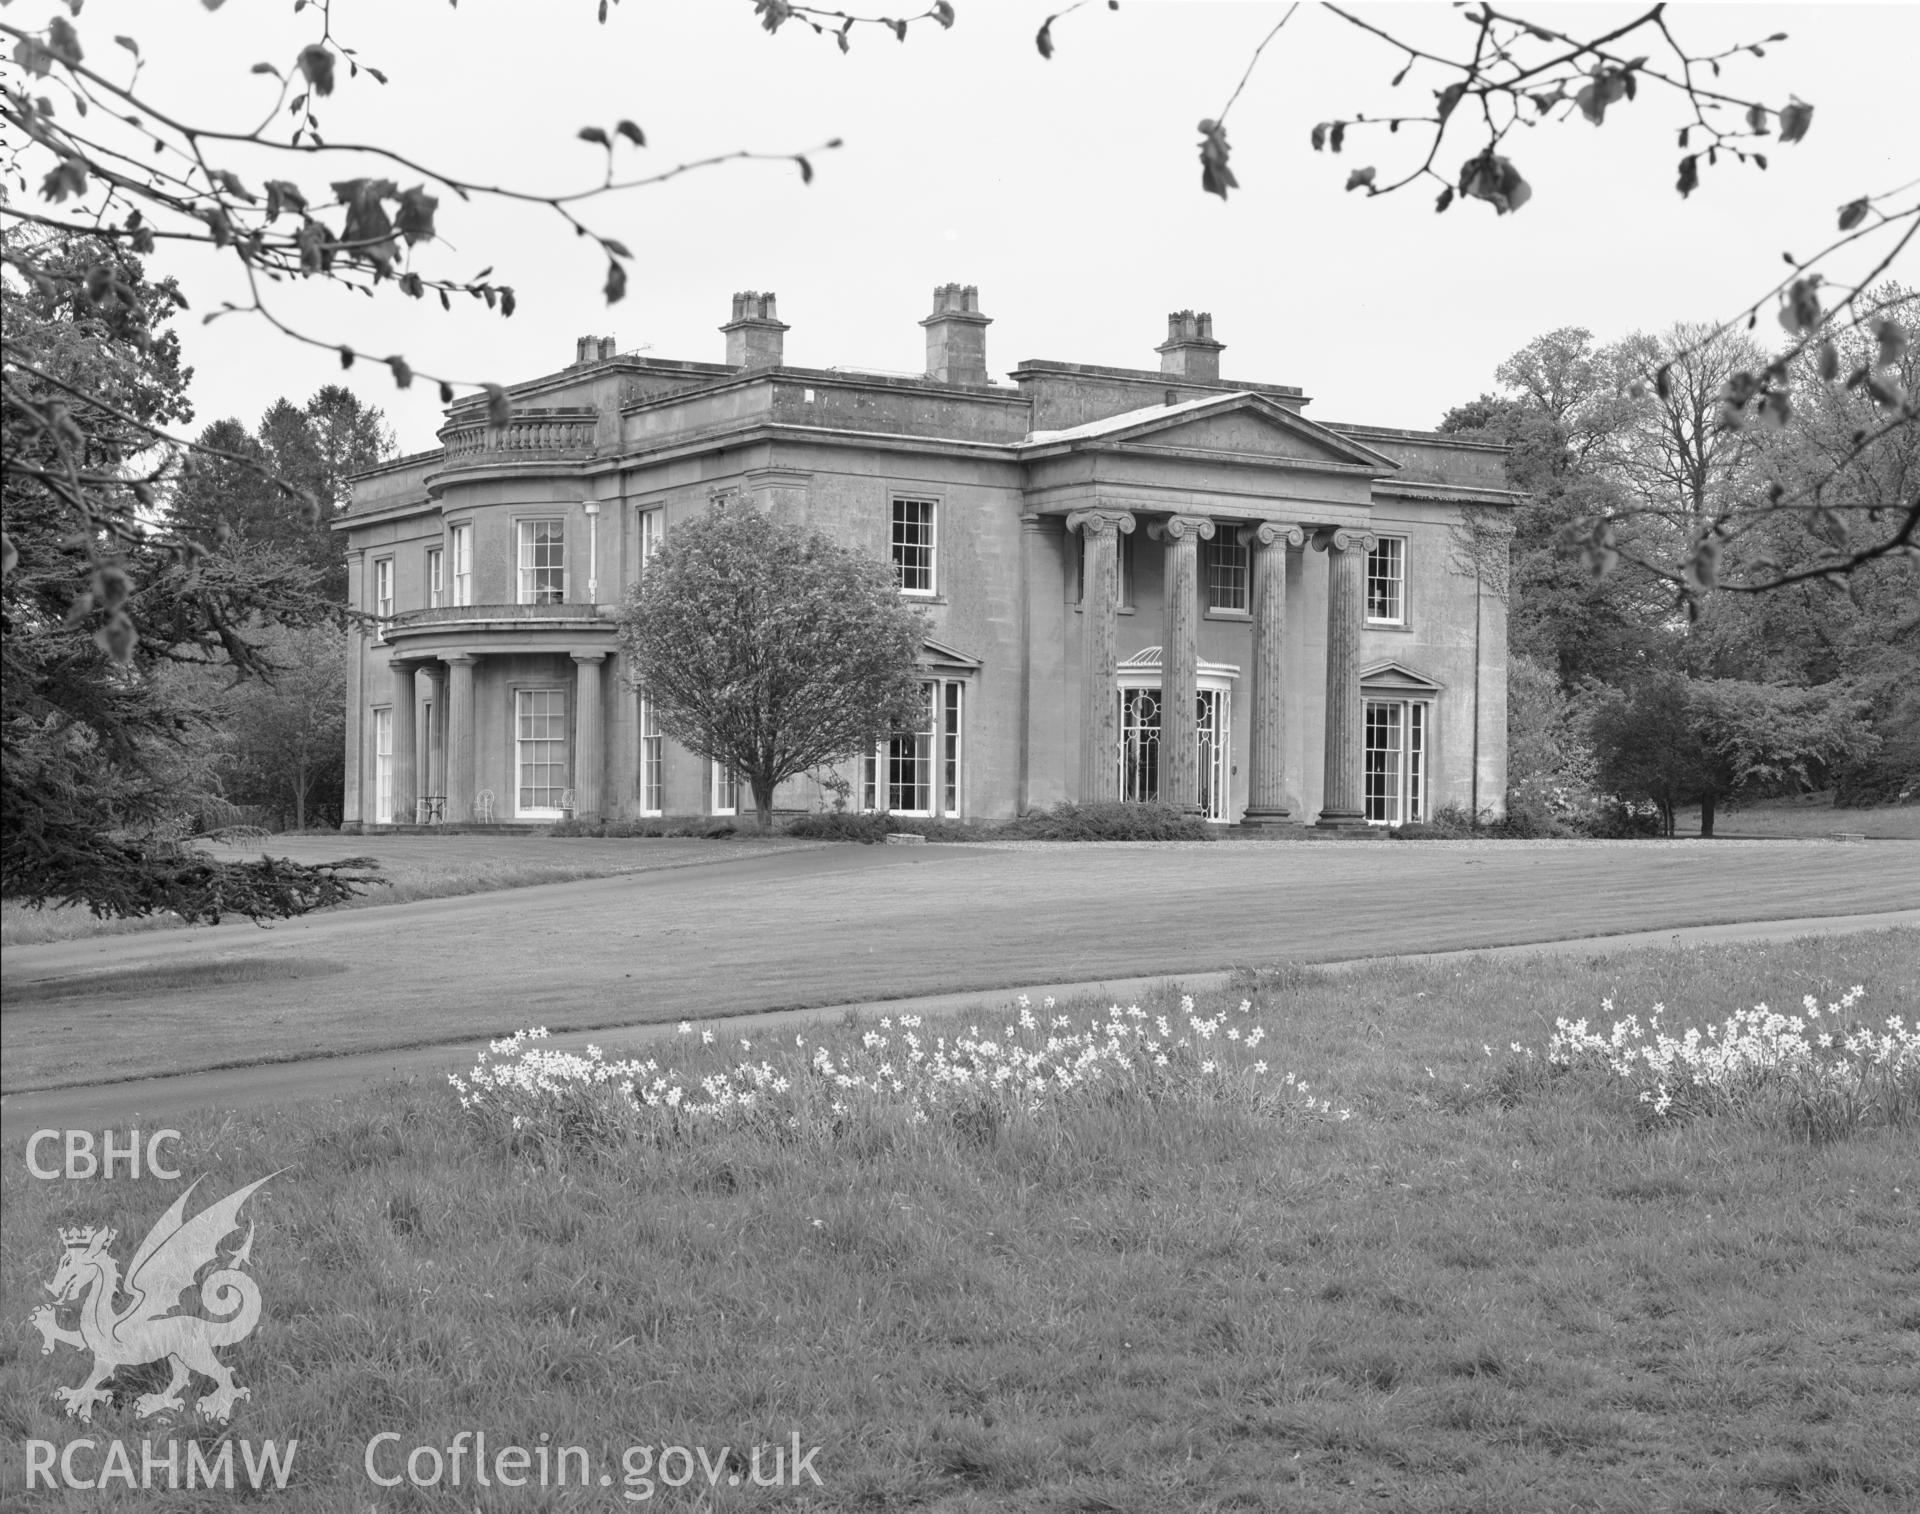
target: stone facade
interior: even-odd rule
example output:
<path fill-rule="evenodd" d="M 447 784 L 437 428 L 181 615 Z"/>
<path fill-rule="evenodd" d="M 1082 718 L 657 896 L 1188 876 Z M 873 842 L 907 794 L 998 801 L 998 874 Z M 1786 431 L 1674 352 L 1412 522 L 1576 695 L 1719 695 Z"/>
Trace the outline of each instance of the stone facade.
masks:
<path fill-rule="evenodd" d="M 929 610 L 928 722 L 843 771 L 861 805 L 992 820 L 1072 798 L 1157 798 L 1229 823 L 1362 827 L 1417 819 L 1448 803 L 1498 809 L 1505 788 L 1505 605 L 1483 564 L 1503 559 L 1507 492 L 1499 449 L 1435 434 L 1314 422 L 1299 388 L 1222 380 L 1211 315 L 1175 312 L 1155 371 L 1030 360 L 992 383 L 978 290 L 953 284 L 934 291 L 924 377 L 789 367 L 772 293 L 735 295 L 721 364 L 616 354 L 611 339 L 581 338 L 566 368 L 512 388 L 512 420 L 494 427 L 477 401 L 452 406 L 437 448 L 358 475 L 345 515 L 352 603 L 381 621 L 354 636 L 348 689 L 347 821 L 542 824 L 557 818 L 704 814 L 751 807 L 709 763 L 659 736 L 618 650 L 613 619 L 652 544 L 716 502 L 742 499 L 895 563 L 905 592 Z M 782 808 L 820 805 L 823 790 L 809 779 L 782 789 Z"/>

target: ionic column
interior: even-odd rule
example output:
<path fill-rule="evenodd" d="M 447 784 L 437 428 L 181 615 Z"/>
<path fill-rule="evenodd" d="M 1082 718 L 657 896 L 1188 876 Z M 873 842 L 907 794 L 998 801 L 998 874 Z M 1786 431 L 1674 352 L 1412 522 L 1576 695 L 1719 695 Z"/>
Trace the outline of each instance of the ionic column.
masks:
<path fill-rule="evenodd" d="M 1305 544 L 1305 532 L 1298 526 L 1269 521 L 1239 530 L 1238 542 L 1251 550 L 1253 607 L 1249 801 L 1241 823 L 1255 825 L 1279 823 L 1289 819 L 1284 782 L 1284 641 L 1286 610 L 1287 552 Z"/>
<path fill-rule="evenodd" d="M 392 812 L 387 818 L 391 823 L 412 824 L 416 822 L 419 793 L 417 751 L 417 704 L 415 663 L 395 659 L 390 662 L 392 678 Z"/>
<path fill-rule="evenodd" d="M 475 791 L 474 707 L 475 656 L 460 654 L 449 658 L 447 733 L 447 817 L 450 822 L 470 822 L 473 818 L 472 808 Z"/>
<path fill-rule="evenodd" d="M 607 656 L 605 652 L 576 652 L 571 653 L 576 669 L 573 790 L 575 818 L 590 819 L 599 816 L 603 758 L 602 743 L 601 670 Z"/>
<path fill-rule="evenodd" d="M 426 726 L 426 752 L 424 792 L 444 797 L 446 792 L 447 766 L 446 734 L 447 718 L 448 670 L 443 662 L 434 662 L 425 669 L 429 690 L 430 714 Z"/>
<path fill-rule="evenodd" d="M 1329 564 L 1323 798 L 1318 826 L 1331 829 L 1364 827 L 1364 707 L 1360 683 L 1361 651 L 1364 626 L 1365 559 L 1377 540 L 1369 533 L 1344 529 L 1317 531 L 1314 546 L 1327 552 Z"/>
<path fill-rule="evenodd" d="M 1215 525 L 1204 517 L 1176 515 L 1150 525 L 1149 534 L 1166 542 L 1164 590 L 1160 764 L 1163 781 L 1159 801 L 1191 813 L 1199 810 L 1199 779 L 1197 749 L 1197 607 L 1198 541 L 1214 537 Z"/>
<path fill-rule="evenodd" d="M 1118 534 L 1135 530 L 1134 517 L 1126 511 L 1095 509 L 1070 513 L 1066 522 L 1068 531 L 1080 530 L 1085 539 L 1085 581 L 1082 606 L 1083 670 L 1083 708 L 1079 798 L 1083 802 L 1113 800 L 1119 796 L 1119 741 L 1116 678 L 1116 594 Z"/>

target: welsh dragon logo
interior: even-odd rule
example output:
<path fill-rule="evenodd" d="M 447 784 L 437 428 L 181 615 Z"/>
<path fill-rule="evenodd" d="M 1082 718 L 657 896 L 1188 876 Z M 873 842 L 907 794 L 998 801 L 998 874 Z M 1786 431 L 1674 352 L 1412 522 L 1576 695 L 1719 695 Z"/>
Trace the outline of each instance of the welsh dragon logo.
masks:
<path fill-rule="evenodd" d="M 105 1382 L 119 1369 L 168 1360 L 173 1376 L 162 1391 L 140 1395 L 134 1402 L 138 1418 L 185 1407 L 181 1391 L 194 1373 L 212 1381 L 214 1390 L 198 1400 L 197 1409 L 217 1422 L 228 1421 L 238 1400 L 251 1396 L 214 1352 L 245 1338 L 256 1326 L 262 1310 L 260 1291 L 246 1271 L 254 1236 L 251 1222 L 242 1245 L 222 1259 L 220 1243 L 239 1228 L 238 1211 L 274 1173 L 185 1218 L 185 1207 L 200 1179 L 181 1193 L 136 1249 L 123 1280 L 110 1249 L 118 1232 L 109 1228 L 62 1229 L 63 1258 L 46 1288 L 57 1302 L 37 1308 L 27 1320 L 41 1332 L 43 1355 L 64 1344 L 93 1352 L 93 1368 L 82 1386 L 54 1390 L 69 1414 L 90 1423 L 95 1407 L 112 1399 Z M 181 1297 L 208 1263 L 217 1264 L 198 1285 L 199 1302 L 211 1318 L 178 1312 Z M 78 1330 L 60 1328 L 55 1310 L 78 1300 Z"/>

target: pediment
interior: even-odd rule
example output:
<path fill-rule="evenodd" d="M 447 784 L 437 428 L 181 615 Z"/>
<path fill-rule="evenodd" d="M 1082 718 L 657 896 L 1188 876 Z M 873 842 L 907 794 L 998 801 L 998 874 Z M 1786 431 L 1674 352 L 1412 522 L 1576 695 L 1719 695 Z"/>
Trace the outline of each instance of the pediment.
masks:
<path fill-rule="evenodd" d="M 1392 692 L 1429 694 L 1441 692 L 1445 686 L 1398 661 L 1388 660 L 1366 666 L 1361 671 L 1360 678 L 1363 688 L 1379 692 Z"/>
<path fill-rule="evenodd" d="M 1069 451 L 1087 449 L 1191 452 L 1213 456 L 1365 468 L 1380 475 L 1397 472 L 1398 462 L 1353 439 L 1315 423 L 1255 392 L 1238 392 L 1164 406 L 1135 410 L 1065 430 L 1033 433 L 1024 445 L 1030 448 Z"/>
<path fill-rule="evenodd" d="M 968 672 L 978 671 L 983 665 L 981 661 L 940 642 L 928 638 L 923 640 L 920 660 L 942 670 Z"/>

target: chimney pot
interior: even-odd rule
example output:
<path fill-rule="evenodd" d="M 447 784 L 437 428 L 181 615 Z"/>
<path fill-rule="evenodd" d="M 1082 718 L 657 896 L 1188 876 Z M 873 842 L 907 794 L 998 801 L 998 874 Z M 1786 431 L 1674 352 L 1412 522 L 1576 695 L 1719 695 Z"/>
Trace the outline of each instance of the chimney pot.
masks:
<path fill-rule="evenodd" d="M 783 360 L 784 332 L 790 328 L 778 319 L 776 297 L 773 292 L 745 291 L 732 295 L 732 318 L 721 330 L 727 337 L 726 361 L 729 366 L 743 368 L 779 366 Z"/>
<path fill-rule="evenodd" d="M 934 288 L 932 313 L 920 322 L 927 335 L 927 376 L 937 382 L 980 387 L 989 385 L 985 351 L 985 328 L 992 320 L 980 313 L 978 286 L 950 283 Z"/>
<path fill-rule="evenodd" d="M 1225 345 L 1214 339 L 1211 313 L 1195 312 L 1189 309 L 1170 313 L 1168 317 L 1168 339 L 1156 350 L 1161 356 L 1161 373 L 1214 383 L 1219 380 L 1219 354 Z"/>

